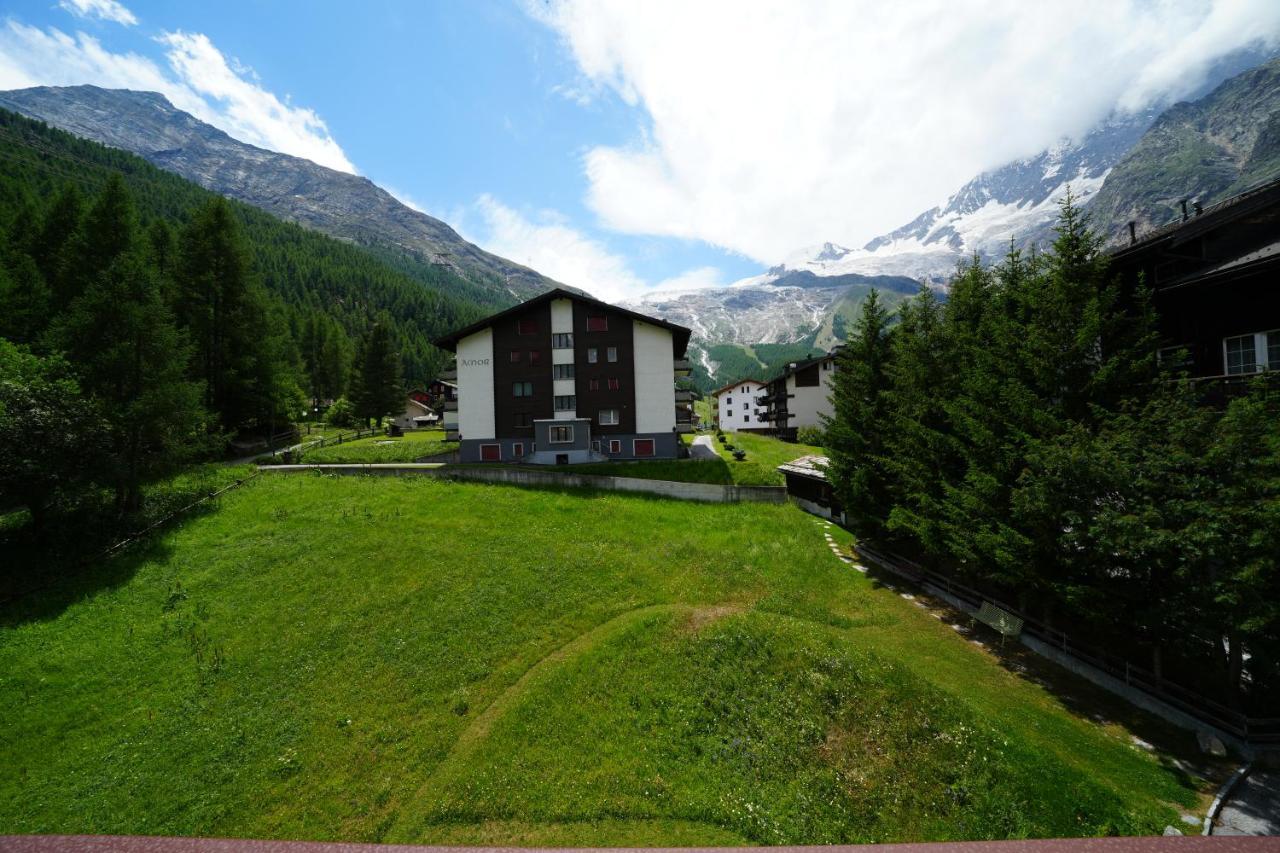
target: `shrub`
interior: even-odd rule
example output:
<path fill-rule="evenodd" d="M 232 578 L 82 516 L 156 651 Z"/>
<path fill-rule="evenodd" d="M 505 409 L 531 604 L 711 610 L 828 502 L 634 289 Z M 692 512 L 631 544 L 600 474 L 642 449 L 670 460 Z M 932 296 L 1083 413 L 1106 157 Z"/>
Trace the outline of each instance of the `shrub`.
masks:
<path fill-rule="evenodd" d="M 797 429 L 797 442 L 802 444 L 819 447 L 824 447 L 826 443 L 826 436 L 824 430 L 819 427 L 804 426 Z"/>
<path fill-rule="evenodd" d="M 355 418 L 354 407 L 346 397 L 339 397 L 332 405 L 326 414 L 326 419 L 331 425 L 341 427 L 351 427 L 355 425 Z"/>
<path fill-rule="evenodd" d="M 745 460 L 746 456 L 746 452 L 740 449 L 733 451 L 733 455 L 736 461 L 740 462 Z"/>

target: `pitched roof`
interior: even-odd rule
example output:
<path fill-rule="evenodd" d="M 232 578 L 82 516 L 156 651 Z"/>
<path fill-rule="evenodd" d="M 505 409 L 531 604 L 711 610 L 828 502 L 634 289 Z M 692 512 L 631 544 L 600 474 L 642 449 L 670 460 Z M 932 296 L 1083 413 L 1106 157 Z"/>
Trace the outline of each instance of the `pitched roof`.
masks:
<path fill-rule="evenodd" d="M 691 330 L 685 327 L 598 300 L 583 294 L 560 288 L 555 288 L 505 310 L 494 314 L 432 342 L 437 348 L 456 352 L 457 343 L 463 338 L 492 325 L 499 320 L 519 313 L 531 307 L 560 298 L 565 298 L 599 308 L 623 314 L 637 320 L 667 329 L 672 332 L 676 357 L 683 357 L 686 351 Z"/>
<path fill-rule="evenodd" d="M 710 396 L 717 397 L 723 393 L 733 389 L 735 387 L 747 383 L 754 383 L 761 386 L 768 385 L 764 381 L 752 378 L 743 378 L 727 384 L 719 389 L 712 392 Z"/>
<path fill-rule="evenodd" d="M 829 463 L 828 457 L 820 455 L 806 455 L 776 467 L 778 471 L 821 481 L 826 481 L 825 471 Z"/>
<path fill-rule="evenodd" d="M 1200 214 L 1194 214 L 1185 219 L 1179 219 L 1148 232 L 1135 242 L 1114 249 L 1109 253 L 1112 261 L 1120 261 L 1132 254 L 1138 254 L 1160 243 L 1178 245 L 1203 234 L 1231 221 L 1280 202 L 1280 178 L 1263 184 L 1204 208 Z"/>

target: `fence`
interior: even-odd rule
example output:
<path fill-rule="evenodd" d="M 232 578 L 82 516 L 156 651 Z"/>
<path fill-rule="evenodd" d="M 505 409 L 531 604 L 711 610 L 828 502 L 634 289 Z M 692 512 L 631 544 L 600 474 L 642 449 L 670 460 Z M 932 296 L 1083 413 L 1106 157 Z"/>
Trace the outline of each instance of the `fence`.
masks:
<path fill-rule="evenodd" d="M 1052 627 L 995 598 L 904 558 L 863 544 L 858 544 L 855 549 L 863 559 L 907 579 L 934 587 L 970 613 L 975 613 L 986 604 L 992 604 L 1023 620 L 1022 632 L 1057 653 L 1099 671 L 1133 689 L 1171 707 L 1185 715 L 1219 730 L 1248 745 L 1271 748 L 1280 746 L 1280 718 L 1250 717 L 1199 692 L 1170 681 L 1121 657 L 1073 639 L 1066 632 Z"/>
<path fill-rule="evenodd" d="M 279 448 L 272 451 L 268 454 L 273 460 L 286 453 L 303 453 L 307 450 L 337 445 L 363 438 L 371 437 L 383 433 L 379 427 L 370 427 L 363 429 L 358 429 L 349 434 L 340 432 L 334 436 L 322 437 L 307 442 L 303 442 L 289 447 Z"/>

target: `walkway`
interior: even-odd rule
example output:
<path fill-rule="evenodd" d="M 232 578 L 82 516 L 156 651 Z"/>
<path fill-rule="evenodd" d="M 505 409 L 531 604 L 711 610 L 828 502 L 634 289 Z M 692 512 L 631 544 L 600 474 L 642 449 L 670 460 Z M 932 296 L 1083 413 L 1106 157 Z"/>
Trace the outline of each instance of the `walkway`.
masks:
<path fill-rule="evenodd" d="M 720 458 L 715 449 L 712 443 L 713 439 L 711 435 L 704 434 L 694 438 L 690 447 L 690 458 L 697 460 L 714 460 Z"/>
<path fill-rule="evenodd" d="M 1218 823 L 1212 830 L 1213 836 L 1280 836 L 1280 771 L 1255 769 L 1237 784 L 1221 811 Z"/>

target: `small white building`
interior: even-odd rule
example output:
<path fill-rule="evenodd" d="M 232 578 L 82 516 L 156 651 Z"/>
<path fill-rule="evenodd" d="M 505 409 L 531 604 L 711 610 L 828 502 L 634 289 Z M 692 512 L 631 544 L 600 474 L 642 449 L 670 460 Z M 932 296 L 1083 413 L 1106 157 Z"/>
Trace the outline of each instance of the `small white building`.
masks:
<path fill-rule="evenodd" d="M 413 429 L 434 427 L 438 424 L 439 418 L 427 404 L 411 395 L 406 398 L 404 409 L 390 417 L 389 421 L 403 429 Z"/>
<path fill-rule="evenodd" d="M 767 387 L 765 383 L 754 379 L 744 379 L 725 386 L 713 392 L 712 396 L 715 401 L 715 416 L 716 426 L 723 431 L 761 431 L 769 429 L 770 425 L 760 415 L 756 399 Z"/>

